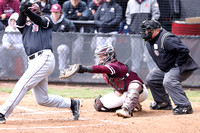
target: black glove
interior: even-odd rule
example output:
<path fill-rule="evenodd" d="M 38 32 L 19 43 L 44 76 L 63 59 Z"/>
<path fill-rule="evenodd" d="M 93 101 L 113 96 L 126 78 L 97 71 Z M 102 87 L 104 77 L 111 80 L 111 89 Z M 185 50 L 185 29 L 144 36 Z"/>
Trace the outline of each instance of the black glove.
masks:
<path fill-rule="evenodd" d="M 31 4 L 30 0 L 25 0 L 27 1 L 22 1 L 20 5 L 19 9 L 21 13 L 25 13 L 28 9 L 28 8 L 32 6 L 32 2 Z"/>

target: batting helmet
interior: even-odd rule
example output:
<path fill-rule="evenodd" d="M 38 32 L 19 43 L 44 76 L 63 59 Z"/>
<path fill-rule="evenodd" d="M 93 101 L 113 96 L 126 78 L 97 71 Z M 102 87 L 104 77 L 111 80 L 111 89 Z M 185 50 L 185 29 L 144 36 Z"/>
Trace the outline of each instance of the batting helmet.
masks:
<path fill-rule="evenodd" d="M 95 51 L 96 60 L 95 58 L 96 62 L 96 64 L 100 65 L 104 65 L 108 62 L 114 59 L 115 59 L 116 55 L 116 53 L 114 47 L 111 45 L 104 45 L 97 47 Z M 102 55 L 106 57 L 106 58 L 102 59 L 100 59 L 104 61 L 101 63 L 100 60 L 99 56 L 103 56 Z"/>

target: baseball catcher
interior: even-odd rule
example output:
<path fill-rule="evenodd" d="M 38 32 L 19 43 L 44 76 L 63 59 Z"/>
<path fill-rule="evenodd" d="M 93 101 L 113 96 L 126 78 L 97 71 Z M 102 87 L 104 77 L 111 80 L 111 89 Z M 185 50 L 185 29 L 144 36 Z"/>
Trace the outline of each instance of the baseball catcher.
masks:
<path fill-rule="evenodd" d="M 106 83 L 110 85 L 114 88 L 114 91 L 103 96 L 99 96 L 95 99 L 94 104 L 94 108 L 98 111 L 112 111 L 117 109 L 116 114 L 120 117 L 126 118 L 130 118 L 132 115 L 135 108 L 139 111 L 142 109 L 140 103 L 144 101 L 147 97 L 148 96 L 148 92 L 143 82 L 138 76 L 138 75 L 131 70 L 130 70 L 128 66 L 122 63 L 116 59 L 116 55 L 115 50 L 112 45 L 103 45 L 101 46 L 96 48 L 95 53 L 97 65 L 87 66 L 85 66 L 78 64 L 71 65 L 68 69 L 65 69 L 60 73 L 59 78 L 62 79 L 68 78 L 72 76 L 77 73 L 82 73 L 86 72 L 93 73 L 101 73 Z"/>

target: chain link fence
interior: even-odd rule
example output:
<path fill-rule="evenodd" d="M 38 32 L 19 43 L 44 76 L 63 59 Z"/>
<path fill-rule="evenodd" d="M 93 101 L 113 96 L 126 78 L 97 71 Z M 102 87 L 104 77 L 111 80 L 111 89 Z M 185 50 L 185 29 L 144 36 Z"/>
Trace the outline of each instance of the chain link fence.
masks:
<path fill-rule="evenodd" d="M 133 70 L 146 82 L 145 79 L 148 73 L 155 65 L 145 47 L 145 43 L 141 39 L 140 35 L 123 35 L 119 34 L 115 35 L 105 34 L 68 33 L 67 33 L 53 33 L 53 39 L 52 37 L 53 45 L 53 52 L 55 56 L 56 60 L 56 66 L 54 71 L 49 77 L 49 82 L 57 82 L 80 83 L 96 83 L 101 84 L 105 82 L 100 74 L 89 74 L 91 73 L 78 74 L 66 80 L 59 80 L 58 76 L 60 71 L 70 65 L 75 63 L 79 63 L 86 66 L 93 65 L 95 64 L 95 58 L 94 54 L 95 48 L 99 45 L 106 44 L 111 44 L 115 47 L 117 55 L 117 59 L 122 62 L 126 64 Z M 2 41 L 0 48 L 1 53 L 0 60 L 0 80 L 18 80 L 25 71 L 28 65 L 28 61 L 23 48 L 22 47 L 10 49 L 5 47 Z M 200 66 L 199 52 L 200 50 L 200 36 L 180 36 L 181 40 L 187 45 L 191 52 L 191 55 Z M 196 70 L 190 78 L 183 82 L 183 86 L 196 87 L 200 86 L 199 78 L 200 80 L 200 70 Z M 4 33 L 2 32 L 0 35 L 0 39 L 2 40 Z M 10 35 L 6 37 L 11 38 Z M 18 33 L 12 33 L 17 35 Z M 19 45 L 22 46 L 22 44 Z"/>

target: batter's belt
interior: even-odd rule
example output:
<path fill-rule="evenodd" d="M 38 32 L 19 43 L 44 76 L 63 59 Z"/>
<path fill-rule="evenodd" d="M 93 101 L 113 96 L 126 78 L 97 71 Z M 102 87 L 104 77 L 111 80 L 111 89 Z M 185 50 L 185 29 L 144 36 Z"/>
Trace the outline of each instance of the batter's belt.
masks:
<path fill-rule="evenodd" d="M 52 51 L 48 49 L 44 49 L 46 50 L 42 50 L 35 53 L 29 56 L 28 57 L 29 60 L 31 60 L 42 54 L 43 52 L 48 51 Z"/>

